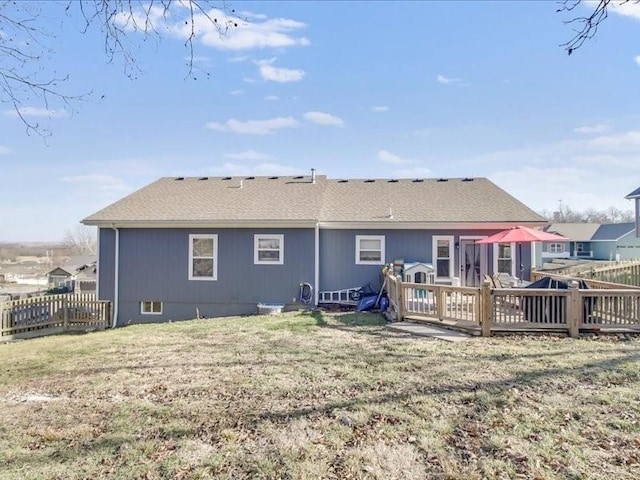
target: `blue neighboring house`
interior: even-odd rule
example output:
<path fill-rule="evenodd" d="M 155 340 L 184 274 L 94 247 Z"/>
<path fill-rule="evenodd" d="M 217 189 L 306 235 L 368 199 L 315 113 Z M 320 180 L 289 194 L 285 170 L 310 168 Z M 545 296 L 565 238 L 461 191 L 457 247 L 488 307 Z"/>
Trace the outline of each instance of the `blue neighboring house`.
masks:
<path fill-rule="evenodd" d="M 623 260 L 640 258 L 640 240 L 636 235 L 635 223 L 631 222 L 621 223 L 602 224 L 590 223 L 555 223 L 545 227 L 545 231 L 562 235 L 568 238 L 569 242 L 543 242 L 540 257 L 543 262 L 558 258 L 566 258 L 600 260 Z"/>
<path fill-rule="evenodd" d="M 98 299 L 114 301 L 114 318 L 117 325 L 135 323 L 256 313 L 257 303 L 280 303 L 289 308 L 312 307 L 318 303 L 318 292 L 362 286 L 368 283 L 378 289 L 382 267 L 397 259 L 433 264 L 435 283 L 479 285 L 483 275 L 503 271 L 517 277 L 521 263 L 527 276 L 533 259 L 529 246 L 516 249 L 514 244 L 476 245 L 477 240 L 516 225 L 543 227 L 545 219 L 485 178 L 413 179 L 330 179 L 313 173 L 307 176 L 162 178 L 82 220 L 85 225 L 98 226 Z M 300 284 L 309 284 L 314 290 L 307 303 L 300 303 Z"/>
<path fill-rule="evenodd" d="M 625 196 L 626 199 L 630 199 L 634 200 L 635 210 L 635 220 L 636 236 L 640 238 L 640 187 Z"/>

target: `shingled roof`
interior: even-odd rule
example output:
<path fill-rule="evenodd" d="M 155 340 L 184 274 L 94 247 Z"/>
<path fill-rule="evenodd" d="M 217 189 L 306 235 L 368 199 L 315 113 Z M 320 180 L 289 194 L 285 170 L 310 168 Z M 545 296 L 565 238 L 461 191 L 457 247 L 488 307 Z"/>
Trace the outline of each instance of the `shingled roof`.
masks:
<path fill-rule="evenodd" d="M 357 179 L 339 180 L 317 175 L 313 183 L 311 176 L 162 178 L 84 219 L 83 223 L 90 225 L 175 223 L 214 224 L 265 222 L 301 223 L 308 222 L 333 223 L 390 223 L 528 223 L 545 224 L 545 219 L 485 178 L 417 179 Z"/>

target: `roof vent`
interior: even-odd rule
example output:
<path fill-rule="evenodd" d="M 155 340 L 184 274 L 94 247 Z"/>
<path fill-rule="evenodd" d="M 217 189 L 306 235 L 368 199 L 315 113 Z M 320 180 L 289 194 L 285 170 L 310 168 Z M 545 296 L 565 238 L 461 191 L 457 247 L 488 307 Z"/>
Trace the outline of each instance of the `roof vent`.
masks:
<path fill-rule="evenodd" d="M 251 177 L 247 177 L 244 179 L 249 180 L 253 180 L 256 178 L 253 176 L 249 176 Z"/>
<path fill-rule="evenodd" d="M 471 182 L 475 180 L 473 178 L 465 177 L 467 178 L 463 178 L 462 181 L 465 182 Z"/>
<path fill-rule="evenodd" d="M 436 181 L 441 182 L 446 182 L 449 180 L 446 178 L 440 178 Z"/>
<path fill-rule="evenodd" d="M 268 178 L 271 180 L 275 180 L 279 178 L 278 176 L 273 176 Z"/>
<path fill-rule="evenodd" d="M 200 178 L 199 179 L 199 180 L 204 181 L 204 180 L 208 180 L 208 177 L 202 177 Z"/>
<path fill-rule="evenodd" d="M 226 177 L 222 178 L 222 180 L 227 181 L 232 179 L 232 177 Z"/>
<path fill-rule="evenodd" d="M 392 179 L 388 180 L 388 183 L 396 183 L 400 182 L 396 179 Z"/>
<path fill-rule="evenodd" d="M 348 180 L 338 180 L 338 183 L 348 183 Z"/>
<path fill-rule="evenodd" d="M 176 181 L 180 181 L 184 180 L 184 177 L 179 177 L 175 178 Z"/>
<path fill-rule="evenodd" d="M 373 183 L 376 181 L 373 179 L 367 179 L 369 180 L 365 180 L 364 183 Z"/>
<path fill-rule="evenodd" d="M 296 177 L 292 177 L 297 180 L 305 178 L 302 176 L 294 176 Z"/>
<path fill-rule="evenodd" d="M 415 179 L 414 178 L 413 183 L 420 183 L 424 182 L 424 179 Z"/>

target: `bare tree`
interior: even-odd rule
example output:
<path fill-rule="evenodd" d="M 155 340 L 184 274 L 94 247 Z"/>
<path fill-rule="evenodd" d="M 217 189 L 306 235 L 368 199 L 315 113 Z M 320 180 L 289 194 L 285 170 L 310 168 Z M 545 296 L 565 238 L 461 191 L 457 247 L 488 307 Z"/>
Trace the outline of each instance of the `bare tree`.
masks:
<path fill-rule="evenodd" d="M 588 9 L 589 14 L 579 15 L 565 22 L 572 27 L 575 33 L 573 37 L 567 42 L 561 45 L 567 52 L 570 55 L 587 41 L 595 37 L 601 24 L 607 19 L 609 11 L 617 6 L 619 7 L 629 3 L 640 3 L 640 0 L 600 0 L 587 2 L 586 0 L 563 0 L 560 7 L 556 12 L 571 12 L 571 14 L 577 13 L 579 5 L 585 5 Z"/>
<path fill-rule="evenodd" d="M 237 27 L 239 20 L 224 0 L 70 0 L 65 4 L 59 4 L 62 23 L 73 17 L 79 17 L 83 23 L 82 35 L 92 29 L 100 29 L 104 40 L 102 49 L 108 63 L 120 58 L 123 63 L 125 75 L 132 76 L 140 72 L 131 45 L 132 36 L 141 34 L 144 40 L 153 37 L 157 40 L 166 31 L 161 28 L 171 13 L 184 21 L 185 45 L 188 52 L 187 76 L 194 72 L 194 45 L 197 38 L 199 22 L 207 22 L 223 35 L 231 28 Z M 55 53 L 49 46 L 56 33 L 44 25 L 42 3 L 14 0 L 0 0 L 0 103 L 9 104 L 25 125 L 28 133 L 34 132 L 44 136 L 49 135 L 49 131 L 37 123 L 31 121 L 25 113 L 28 104 L 35 102 L 49 110 L 52 103 L 71 109 L 86 93 L 71 93 L 63 88 L 69 72 L 59 73 L 43 67 L 44 61 L 54 57 Z M 47 8 L 56 8 L 57 4 L 48 4 Z"/>
<path fill-rule="evenodd" d="M 72 254 L 79 255 L 93 255 L 97 254 L 97 242 L 95 229 L 81 225 L 78 225 L 75 230 L 67 229 L 63 240 L 63 244 Z"/>
<path fill-rule="evenodd" d="M 631 210 L 624 211 L 614 206 L 611 206 L 603 210 L 597 210 L 591 207 L 581 212 L 574 210 L 567 206 L 560 204 L 557 210 L 553 212 L 543 211 L 540 213 L 551 222 L 558 223 L 613 223 L 630 222 L 635 219 L 634 212 Z"/>

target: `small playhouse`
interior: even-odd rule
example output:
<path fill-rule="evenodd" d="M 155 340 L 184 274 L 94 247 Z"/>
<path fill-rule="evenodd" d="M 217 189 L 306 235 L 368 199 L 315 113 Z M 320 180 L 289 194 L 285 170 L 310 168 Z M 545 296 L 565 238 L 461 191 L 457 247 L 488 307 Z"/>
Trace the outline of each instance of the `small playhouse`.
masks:
<path fill-rule="evenodd" d="M 434 284 L 435 282 L 435 270 L 432 264 L 420 262 L 409 262 L 403 264 L 403 282 L 413 283 Z"/>

